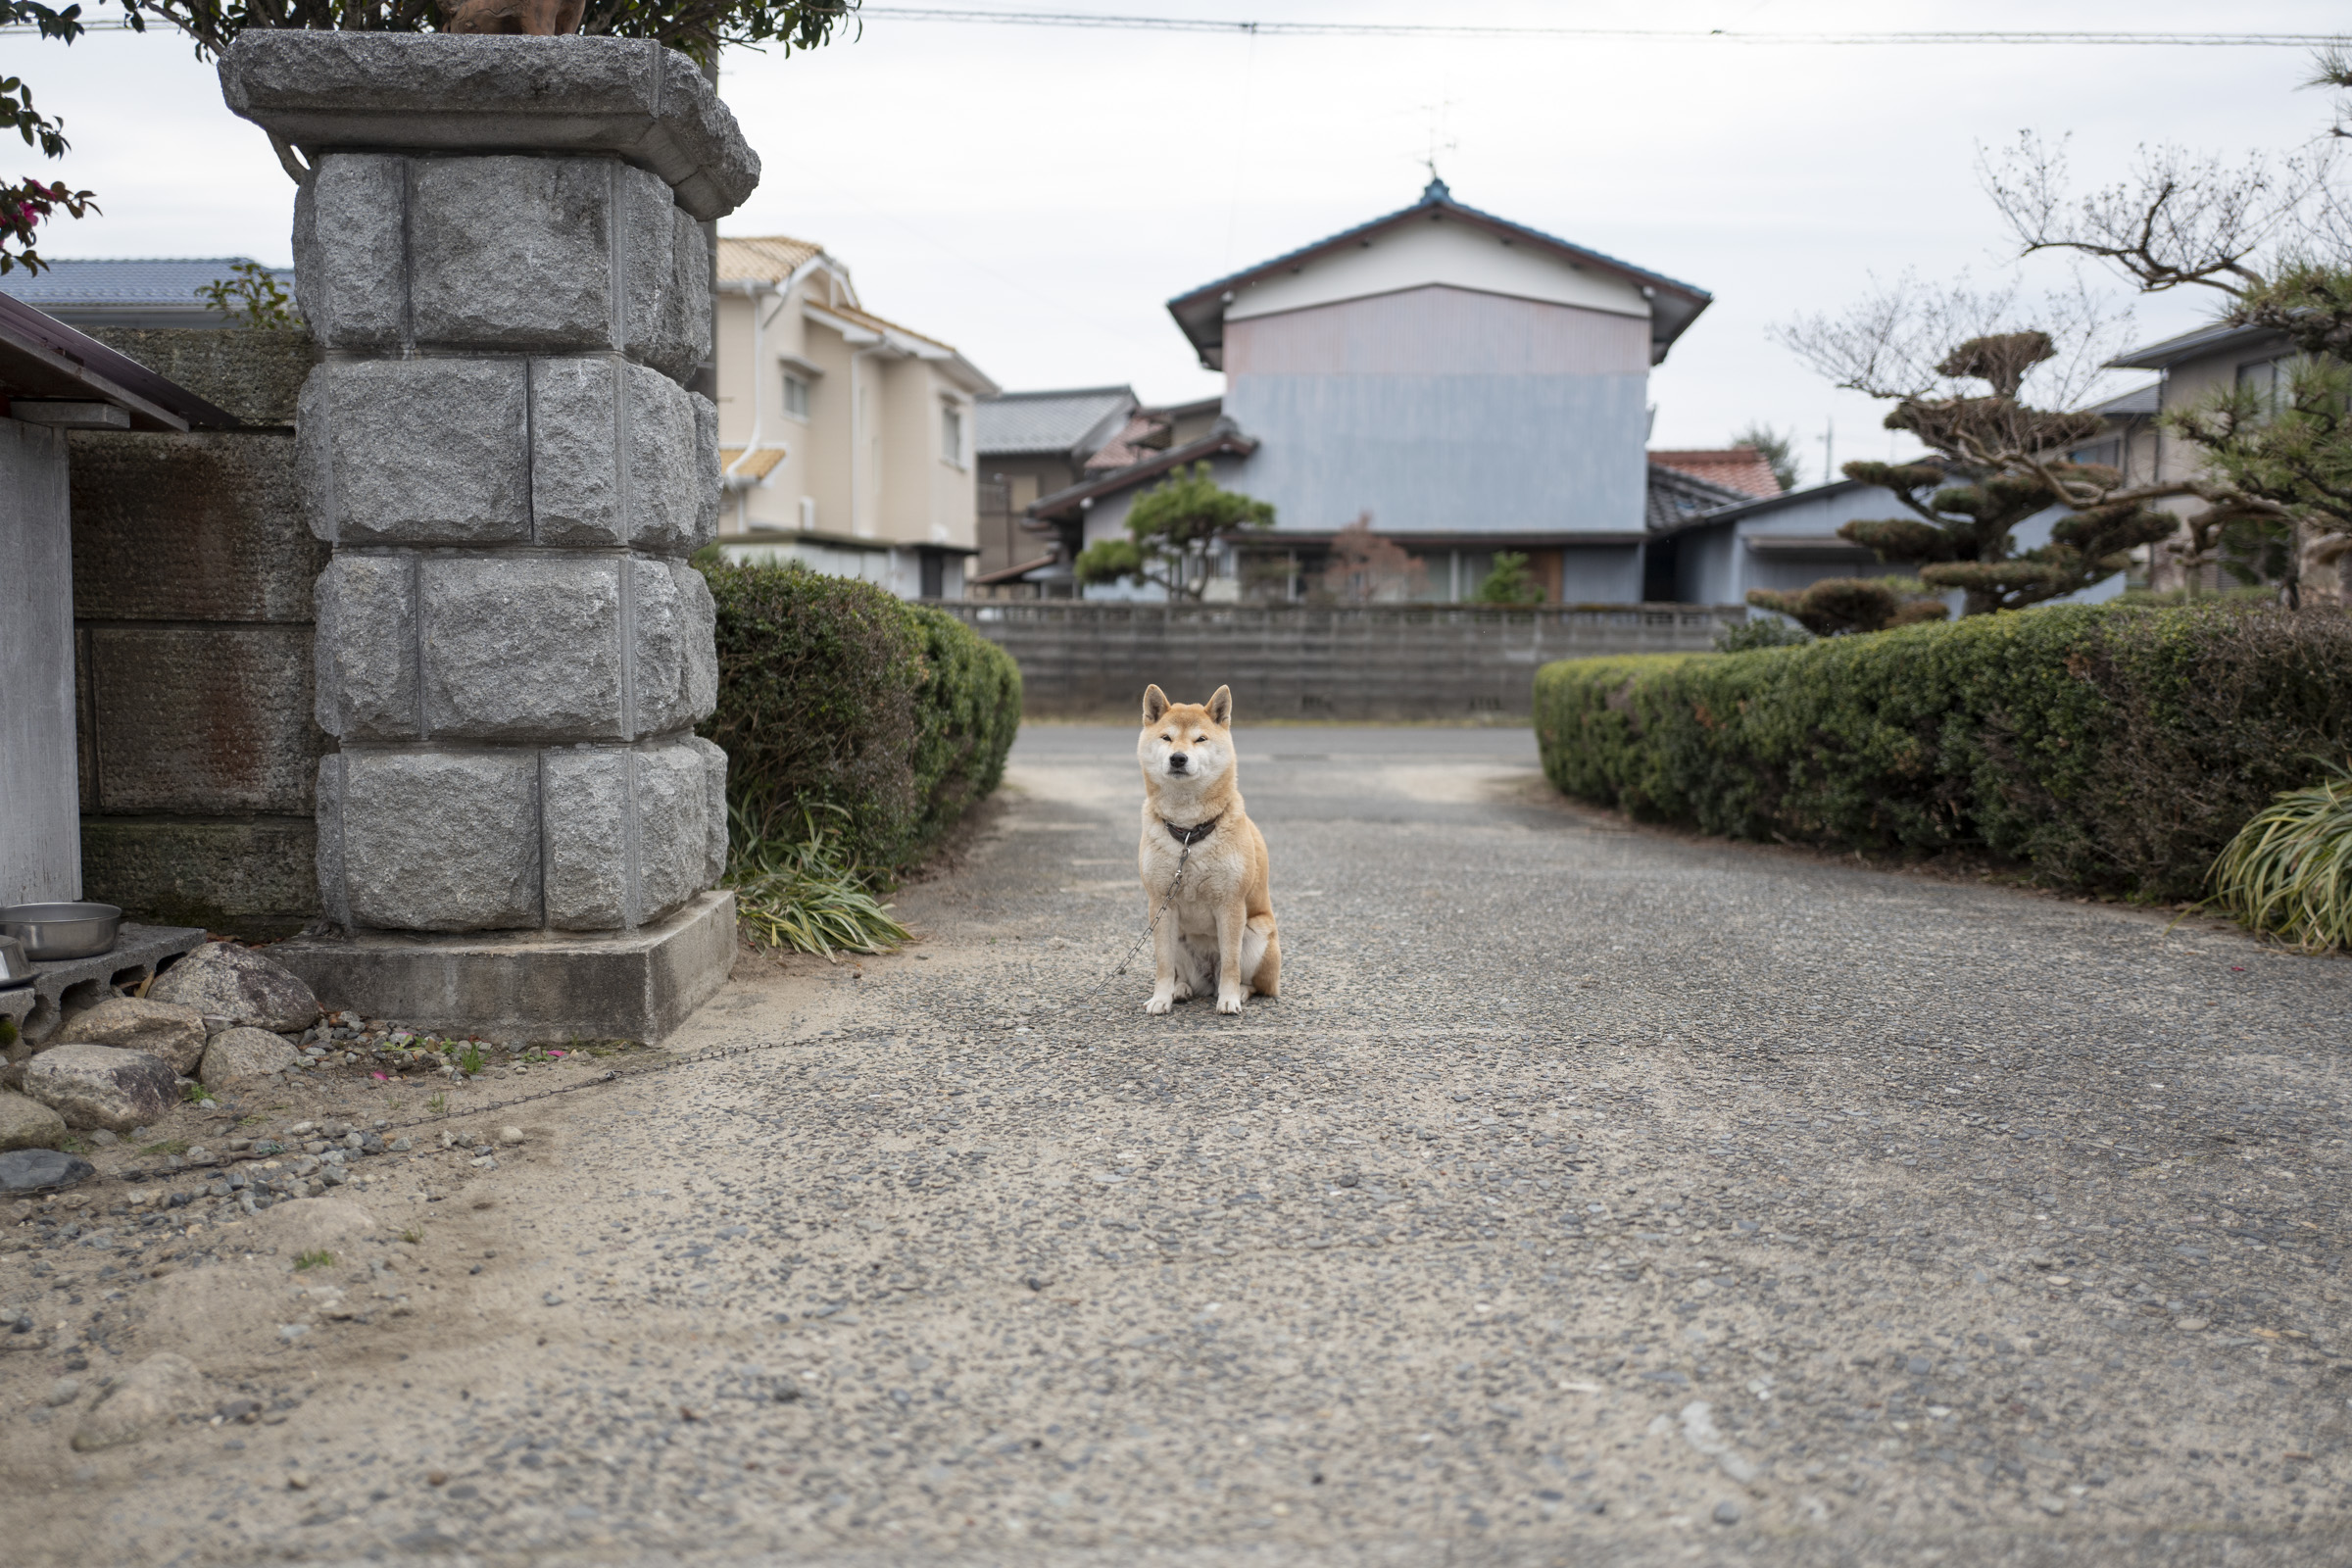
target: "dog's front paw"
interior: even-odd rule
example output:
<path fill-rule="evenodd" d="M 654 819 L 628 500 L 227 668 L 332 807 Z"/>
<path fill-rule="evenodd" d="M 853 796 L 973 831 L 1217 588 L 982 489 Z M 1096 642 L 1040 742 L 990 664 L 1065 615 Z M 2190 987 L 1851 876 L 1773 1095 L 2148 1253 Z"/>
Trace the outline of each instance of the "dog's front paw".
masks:
<path fill-rule="evenodd" d="M 1221 1014 L 1240 1014 L 1243 1009 L 1243 994 L 1237 990 L 1228 992 L 1221 990 L 1217 1002 L 1217 1011 Z"/>
<path fill-rule="evenodd" d="M 1171 1010 L 1174 1001 L 1172 993 L 1165 991 L 1155 991 L 1144 1005 L 1148 1014 L 1158 1015 L 1166 1014 Z"/>

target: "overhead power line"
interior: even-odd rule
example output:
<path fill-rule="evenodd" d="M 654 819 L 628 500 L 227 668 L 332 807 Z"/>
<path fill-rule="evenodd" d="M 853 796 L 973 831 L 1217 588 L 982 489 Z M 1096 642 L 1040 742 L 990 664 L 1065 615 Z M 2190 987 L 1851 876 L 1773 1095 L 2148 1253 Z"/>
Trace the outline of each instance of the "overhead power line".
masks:
<path fill-rule="evenodd" d="M 1722 41 L 1761 45 L 2031 45 L 2174 47 L 2324 47 L 2346 42 L 2342 34 L 2317 33 L 1978 30 L 1809 32 L 1776 30 L 1339 22 L 1250 21 L 1045 11 L 1004 11 L 945 7 L 862 5 L 854 14 L 860 19 L 1118 30 L 1146 30 L 1260 36 L 1471 37 L 1610 41 Z"/>
<path fill-rule="evenodd" d="M 1823 32 L 1773 30 L 1236 20 L 1040 11 L 1005 11 L 945 7 L 864 5 L 842 15 L 855 19 L 1104 30 L 1138 30 L 1260 37 L 1308 37 L 1555 39 L 1565 41 L 1714 41 L 1762 46 L 2054 46 L 2323 48 L 2352 43 L 2344 34 L 2165 31 L 1908 30 Z M 126 30 L 124 20 L 99 17 L 81 23 L 87 31 Z M 0 34 L 34 33 L 34 24 L 0 24 Z M 173 28 L 161 24 L 151 30 L 170 34 Z"/>

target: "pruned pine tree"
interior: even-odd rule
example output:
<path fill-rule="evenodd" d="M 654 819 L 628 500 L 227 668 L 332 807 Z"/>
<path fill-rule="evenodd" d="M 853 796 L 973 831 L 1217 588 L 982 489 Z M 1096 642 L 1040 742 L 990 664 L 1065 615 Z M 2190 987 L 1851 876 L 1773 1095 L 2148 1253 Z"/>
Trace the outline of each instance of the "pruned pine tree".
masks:
<path fill-rule="evenodd" d="M 1341 604 L 1361 605 L 1417 598 L 1426 579 L 1426 564 L 1398 545 L 1374 533 L 1368 512 L 1334 535 L 1326 566 L 1320 576 L 1321 595 Z"/>
<path fill-rule="evenodd" d="M 1200 600 L 1210 579 L 1214 550 L 1227 536 L 1271 528 L 1276 514 L 1272 505 L 1217 486 L 1208 461 L 1200 461 L 1188 474 L 1180 468 L 1133 502 L 1126 518 L 1127 538 L 1103 538 L 1086 547 L 1073 565 L 1081 583 L 1105 584 L 1125 580 L 1161 587 L 1172 599 Z"/>
<path fill-rule="evenodd" d="M 1868 633 L 1948 617 L 1948 606 L 1916 579 L 1883 578 L 1835 578 L 1818 581 L 1798 591 L 1750 590 L 1746 596 L 1748 604 L 1788 617 L 1816 637 Z"/>

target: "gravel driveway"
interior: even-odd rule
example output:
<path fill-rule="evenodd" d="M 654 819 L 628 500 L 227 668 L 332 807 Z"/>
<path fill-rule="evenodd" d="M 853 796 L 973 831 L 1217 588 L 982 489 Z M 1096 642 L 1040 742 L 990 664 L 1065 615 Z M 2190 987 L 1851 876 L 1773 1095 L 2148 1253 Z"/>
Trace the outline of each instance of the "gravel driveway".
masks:
<path fill-rule="evenodd" d="M 528 1135 L 484 1170 L 460 1152 L 368 1190 L 384 1229 L 349 1247 L 352 1277 L 396 1278 L 418 1311 L 279 1339 L 264 1307 L 206 1371 L 296 1393 L 283 1424 L 182 1430 L 88 1462 L 21 1440 L 9 1459 L 36 1496 L 25 1541 L 38 1561 L 397 1560 L 420 1552 L 523 1562 L 1526 1564 L 1563 1562 L 2323 1564 L 2352 1560 L 2352 1335 L 2344 1331 L 2348 963 L 2284 957 L 2209 924 L 1649 833 L 1548 798 L 1526 730 L 1248 728 L 1244 785 L 1273 853 L 1286 990 L 1228 1020 L 1200 1001 L 1147 1019 L 1148 967 L 1095 988 L 1139 933 L 1131 730 L 1032 725 L 961 863 L 901 899 L 926 944 L 860 967 L 753 962 L 672 1048 L 790 1041 L 788 1048 L 485 1116 Z M 284 1267 L 229 1244 L 199 1260 L 285 1291 Z M 122 1349 L 158 1348 L 167 1313 L 133 1298 Z"/>

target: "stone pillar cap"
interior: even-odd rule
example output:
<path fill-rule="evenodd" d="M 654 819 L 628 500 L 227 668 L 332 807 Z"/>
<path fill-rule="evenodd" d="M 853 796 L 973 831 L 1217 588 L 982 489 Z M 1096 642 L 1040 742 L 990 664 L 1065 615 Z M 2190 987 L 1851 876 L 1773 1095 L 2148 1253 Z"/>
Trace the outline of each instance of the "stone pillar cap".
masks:
<path fill-rule="evenodd" d="M 256 28 L 241 33 L 218 63 L 224 98 L 231 110 L 311 155 L 329 150 L 493 153 L 611 153 L 668 181 L 681 208 L 701 220 L 733 213 L 758 185 L 760 161 L 693 61 L 652 40 L 601 36 L 532 37 Z"/>

